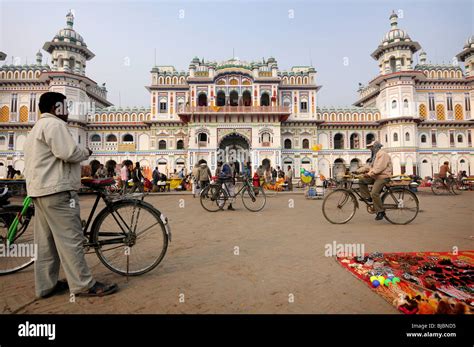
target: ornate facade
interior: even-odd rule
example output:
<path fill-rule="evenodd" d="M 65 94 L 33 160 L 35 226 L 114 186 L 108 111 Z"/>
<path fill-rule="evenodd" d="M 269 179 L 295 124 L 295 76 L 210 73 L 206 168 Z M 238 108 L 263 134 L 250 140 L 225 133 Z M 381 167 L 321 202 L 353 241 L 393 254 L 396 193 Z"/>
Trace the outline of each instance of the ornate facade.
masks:
<path fill-rule="evenodd" d="M 23 170 L 23 145 L 26 134 L 38 118 L 37 102 L 41 93 L 58 90 L 83 109 L 71 111 L 70 124 L 75 139 L 94 150 L 93 158 L 103 162 L 110 159 L 120 162 L 125 159 L 141 162 L 142 166 L 155 167 L 167 172 L 184 167 L 188 170 L 200 159 L 206 159 L 213 170 L 220 156 L 228 157 L 230 151 L 235 150 L 239 161 L 251 161 L 253 169 L 267 159 L 273 166 L 292 167 L 298 177 L 300 168 L 313 169 L 327 176 L 333 175 L 335 164 L 344 163 L 346 167 L 359 165 L 371 156 L 364 146 L 374 138 L 380 140 L 392 156 L 395 173 L 417 173 L 424 177 L 435 174 L 442 162 L 448 160 L 455 171 L 464 170 L 474 175 L 473 124 L 470 107 L 474 99 L 474 35 L 469 38 L 457 59 L 464 64 L 464 70 L 456 64 L 448 65 L 428 64 L 420 45 L 398 26 L 397 14 L 390 15 L 391 28 L 372 54 L 379 67 L 379 74 L 366 85 L 359 88 L 360 97 L 352 106 L 344 108 L 327 108 L 317 104 L 317 72 L 312 66 L 296 66 L 287 71 L 281 71 L 275 58 L 250 62 L 232 59 L 221 63 L 194 58 L 186 71 L 178 71 L 172 66 L 156 66 L 152 68 L 150 84 L 147 88 L 150 94 L 150 108 L 117 108 L 107 101 L 105 85 L 100 86 L 85 75 L 86 62 L 94 57 L 82 38 L 73 28 L 74 17 L 68 13 L 67 26 L 42 48 L 51 55 L 52 66 L 42 64 L 42 54 L 38 53 L 35 65 L 3 65 L 0 69 L 0 161 Z M 414 64 L 416 53 L 420 64 Z"/>

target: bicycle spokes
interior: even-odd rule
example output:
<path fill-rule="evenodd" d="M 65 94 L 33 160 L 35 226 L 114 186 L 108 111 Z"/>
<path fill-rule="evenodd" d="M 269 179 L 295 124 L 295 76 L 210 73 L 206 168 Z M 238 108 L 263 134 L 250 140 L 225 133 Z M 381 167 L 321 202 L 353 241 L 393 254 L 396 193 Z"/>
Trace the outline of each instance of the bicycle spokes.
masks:
<path fill-rule="evenodd" d="M 94 231 L 94 243 L 96 247 L 96 252 L 100 260 L 110 269 L 123 275 L 138 275 L 149 271 L 159 264 L 167 249 L 168 239 L 167 233 L 164 225 L 160 218 L 159 212 L 150 206 L 137 202 L 129 202 L 121 203 L 111 211 L 101 215 L 95 230 Z"/>
<path fill-rule="evenodd" d="M 414 193 L 407 189 L 397 189 L 395 190 L 390 190 L 385 193 L 382 198 L 383 205 L 385 210 L 385 218 L 390 222 L 394 224 L 407 224 L 414 220 L 417 215 L 419 210 L 418 203 L 418 199 Z"/>
<path fill-rule="evenodd" d="M 330 223 L 337 224 L 342 224 L 346 223 L 352 219 L 355 214 L 357 205 L 355 198 L 350 192 L 344 189 L 340 189 L 334 191 L 327 195 L 323 202 L 323 213 L 325 217 Z"/>

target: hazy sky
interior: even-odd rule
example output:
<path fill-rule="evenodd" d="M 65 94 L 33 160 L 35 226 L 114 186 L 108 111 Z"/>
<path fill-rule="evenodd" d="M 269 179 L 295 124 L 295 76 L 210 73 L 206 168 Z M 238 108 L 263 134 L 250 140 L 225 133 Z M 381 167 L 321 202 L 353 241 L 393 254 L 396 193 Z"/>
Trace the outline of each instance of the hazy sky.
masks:
<path fill-rule="evenodd" d="M 432 63 L 451 62 L 454 56 L 461 51 L 466 40 L 473 32 L 474 0 L 428 1 L 387 1 L 381 0 L 359 1 L 267 1 L 263 0 L 243 1 L 232 0 L 192 1 L 12 1 L 0 0 L 0 51 L 7 53 L 7 64 L 11 63 L 12 56 L 21 58 L 21 64 L 34 62 L 36 52 L 62 28 L 66 26 L 65 16 L 70 8 L 75 12 L 75 28 L 96 56 L 86 67 L 87 76 L 99 83 L 106 82 L 110 100 L 118 106 L 120 93 L 122 106 L 149 106 L 149 95 L 144 86 L 150 83 L 150 70 L 154 64 L 155 48 L 157 65 L 173 65 L 179 70 L 186 70 L 194 56 L 219 61 L 231 58 L 233 49 L 236 57 L 248 61 L 271 57 L 276 57 L 280 69 L 288 69 L 294 65 L 313 65 L 317 71 L 317 84 L 323 86 L 318 95 L 319 106 L 343 106 L 352 104 L 357 97 L 358 82 L 366 83 L 378 73 L 377 63 L 370 56 L 390 27 L 388 17 L 393 9 L 404 17 L 399 19 L 399 27 L 406 30 L 413 40 L 419 41 Z M 44 59 L 50 55 L 43 51 Z"/>

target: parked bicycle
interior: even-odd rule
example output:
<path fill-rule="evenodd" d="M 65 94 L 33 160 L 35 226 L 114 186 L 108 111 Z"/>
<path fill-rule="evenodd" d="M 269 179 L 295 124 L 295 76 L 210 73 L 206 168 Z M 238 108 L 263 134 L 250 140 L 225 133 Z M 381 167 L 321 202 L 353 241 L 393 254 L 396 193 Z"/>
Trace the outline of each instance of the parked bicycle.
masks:
<path fill-rule="evenodd" d="M 350 221 L 354 216 L 359 205 L 358 199 L 362 201 L 366 204 L 368 213 L 374 214 L 375 212 L 373 205 L 362 197 L 357 183 L 362 176 L 350 175 L 344 177 L 348 188 L 337 188 L 330 193 L 324 200 L 322 208 L 324 217 L 331 223 L 336 224 L 344 224 Z M 405 186 L 392 185 L 389 181 L 384 187 L 381 193 L 381 198 L 385 212 L 385 219 L 393 224 L 407 224 L 413 221 L 416 217 L 419 211 L 419 202 L 417 196 Z"/>
<path fill-rule="evenodd" d="M 242 185 L 238 192 L 232 195 L 229 191 L 226 184 L 231 179 L 218 179 L 216 183 L 212 183 L 202 190 L 200 196 L 200 201 L 203 208 L 210 212 L 216 212 L 224 209 L 225 206 L 230 199 L 234 199 L 240 195 L 244 206 L 248 211 L 257 212 L 263 209 L 266 203 L 266 195 L 262 187 L 256 187 L 252 186 L 252 180 L 248 177 L 244 177 Z"/>
<path fill-rule="evenodd" d="M 109 195 L 106 188 L 116 181 L 112 178 L 106 179 L 83 179 L 81 183 L 96 192 L 96 199 L 87 220 L 83 222 L 84 246 L 86 253 L 92 248 L 101 262 L 110 270 L 121 275 L 136 276 L 149 272 L 160 264 L 166 253 L 168 244 L 171 240 L 171 233 L 168 220 L 165 215 L 151 205 L 143 200 L 143 194 L 139 200 L 136 196 Z M 16 245 L 33 244 L 33 229 L 31 221 L 34 214 L 34 207 L 31 203 L 31 198 L 27 197 L 22 205 L 10 205 L 7 198 L 6 203 L 0 207 L 0 244 L 6 249 L 13 249 Z M 24 269 L 33 263 L 34 259 L 30 257 L 23 258 L 17 257 L 0 257 L 0 275 L 6 275 Z M 98 205 L 101 200 L 105 203 L 105 207 L 95 215 Z"/>

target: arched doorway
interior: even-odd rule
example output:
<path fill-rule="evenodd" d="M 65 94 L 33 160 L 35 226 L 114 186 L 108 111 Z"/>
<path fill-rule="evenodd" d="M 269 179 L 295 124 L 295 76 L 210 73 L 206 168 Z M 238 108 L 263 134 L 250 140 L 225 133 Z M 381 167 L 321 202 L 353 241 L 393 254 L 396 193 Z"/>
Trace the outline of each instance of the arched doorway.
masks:
<path fill-rule="evenodd" d="M 423 179 L 427 177 L 432 177 L 432 169 L 431 164 L 427 159 L 423 159 L 421 162 L 420 167 L 420 177 Z"/>
<path fill-rule="evenodd" d="M 334 149 L 344 149 L 344 137 L 341 133 L 337 133 L 334 137 Z"/>
<path fill-rule="evenodd" d="M 260 105 L 263 106 L 269 106 L 270 104 L 270 98 L 268 93 L 262 93 L 260 101 Z"/>
<path fill-rule="evenodd" d="M 341 177 L 345 175 L 346 168 L 344 160 L 341 158 L 339 158 L 334 161 L 332 173 L 333 178 L 339 180 L 343 178 Z"/>
<path fill-rule="evenodd" d="M 357 170 L 359 168 L 360 164 L 360 160 L 356 158 L 355 158 L 353 159 L 352 159 L 350 163 L 350 167 L 349 169 L 351 172 Z"/>
<path fill-rule="evenodd" d="M 353 133 L 350 137 L 350 149 L 359 149 L 360 147 L 359 135 L 357 133 Z"/>
<path fill-rule="evenodd" d="M 238 102 L 239 96 L 237 91 L 231 91 L 229 95 L 229 98 L 230 106 L 238 106 Z"/>
<path fill-rule="evenodd" d="M 460 159 L 458 166 L 458 171 L 466 171 L 467 175 L 470 175 L 470 172 L 468 163 L 466 159 Z"/>
<path fill-rule="evenodd" d="M 217 157 L 217 161 L 228 162 L 237 162 L 236 170 L 240 173 L 242 171 L 243 165 L 251 160 L 250 153 L 250 145 L 247 139 L 243 136 L 237 133 L 231 133 L 223 138 L 220 142 Z"/>
<path fill-rule="evenodd" d="M 269 168 L 270 166 L 271 168 L 271 163 L 270 159 L 266 158 L 264 159 L 263 159 L 261 164 L 262 166 L 265 170 Z"/>
<path fill-rule="evenodd" d="M 216 105 L 219 106 L 225 106 L 226 102 L 226 96 L 224 92 L 225 91 L 218 91 L 216 97 Z"/>
<path fill-rule="evenodd" d="M 251 92 L 247 90 L 243 92 L 242 97 L 243 102 L 243 106 L 251 106 L 252 104 L 251 96 Z"/>
<path fill-rule="evenodd" d="M 283 170 L 284 172 L 288 172 L 288 170 L 293 170 L 294 165 L 293 164 L 293 159 L 286 157 L 283 161 Z M 290 169 L 287 168 L 290 167 Z"/>
<path fill-rule="evenodd" d="M 160 173 L 165 173 L 163 174 L 168 175 L 168 173 L 167 160 L 163 158 L 160 158 L 157 162 L 158 169 Z"/>
<path fill-rule="evenodd" d="M 375 139 L 375 135 L 371 133 L 370 133 L 366 135 L 366 145 L 367 145 L 374 141 Z"/>
<path fill-rule="evenodd" d="M 206 106 L 208 105 L 207 100 L 207 95 L 204 93 L 200 93 L 198 97 L 198 106 Z"/>
<path fill-rule="evenodd" d="M 306 169 L 304 170 L 311 171 L 313 169 L 311 164 L 311 160 L 308 158 L 306 157 L 301 160 L 301 168 Z"/>
<path fill-rule="evenodd" d="M 185 160 L 182 158 L 178 158 L 177 160 L 176 158 L 175 165 L 175 169 L 176 169 L 178 173 L 182 170 L 181 169 L 185 168 Z"/>

